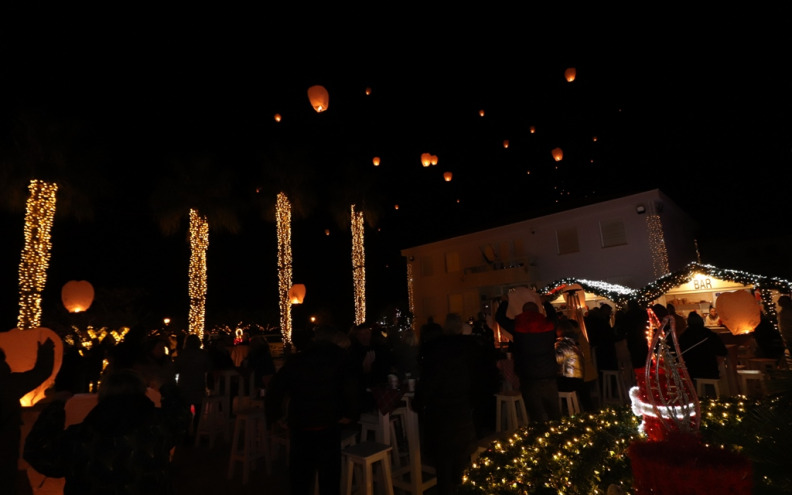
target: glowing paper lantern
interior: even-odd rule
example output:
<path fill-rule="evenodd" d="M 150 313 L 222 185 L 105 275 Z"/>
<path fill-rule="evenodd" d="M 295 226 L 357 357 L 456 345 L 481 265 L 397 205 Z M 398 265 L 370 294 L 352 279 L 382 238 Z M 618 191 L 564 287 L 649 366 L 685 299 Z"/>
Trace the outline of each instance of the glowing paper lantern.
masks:
<path fill-rule="evenodd" d="M 371 95 L 372 90 L 371 89 L 370 87 L 366 87 L 365 92 L 366 95 Z"/>
<path fill-rule="evenodd" d="M 761 320 L 761 305 L 752 294 L 744 290 L 735 291 L 722 293 L 717 299 L 717 313 L 722 323 L 735 335 L 750 333 L 758 326 Z"/>
<path fill-rule="evenodd" d="M 509 141 L 510 140 L 506 139 L 504 140 L 503 141 L 503 146 L 506 150 L 509 146 Z"/>
<path fill-rule="evenodd" d="M 445 172 L 443 175 L 444 179 L 446 182 L 450 182 L 451 181 L 453 176 L 452 172 L 448 171 L 450 172 Z"/>
<path fill-rule="evenodd" d="M 576 76 L 576 70 L 574 67 L 570 67 L 565 70 L 564 75 L 566 80 L 571 83 L 575 80 Z"/>
<path fill-rule="evenodd" d="M 327 90 L 321 85 L 310 86 L 308 90 L 308 98 L 315 111 L 319 113 L 326 111 L 329 105 L 329 95 Z"/>
<path fill-rule="evenodd" d="M 304 300 L 306 292 L 306 288 L 304 284 L 294 284 L 290 289 L 288 294 L 291 304 L 302 304 Z"/>
<path fill-rule="evenodd" d="M 277 122 L 280 122 L 282 119 L 281 115 L 278 113 L 277 112 L 274 116 L 274 120 Z"/>
<path fill-rule="evenodd" d="M 557 147 L 558 148 L 553 149 L 552 151 L 552 155 L 555 161 L 560 162 L 563 158 L 563 153 L 562 149 Z"/>
<path fill-rule="evenodd" d="M 60 337 L 53 331 L 47 328 L 39 327 L 26 330 L 14 329 L 7 332 L 0 332 L 0 346 L 6 354 L 6 360 L 12 372 L 24 372 L 34 369 L 37 357 L 38 344 L 44 342 L 49 338 L 54 342 L 54 360 L 53 369 L 49 377 L 36 388 L 21 398 L 20 402 L 23 407 L 30 407 L 45 397 L 46 390 L 54 385 L 55 379 L 61 367 L 63 352 L 63 343 Z"/>
<path fill-rule="evenodd" d="M 428 153 L 423 153 L 421 156 L 421 162 L 424 167 L 428 167 L 433 164 L 432 163 L 432 155 Z"/>
<path fill-rule="evenodd" d="M 380 157 L 375 156 L 372 160 L 373 165 L 375 166 L 379 166 L 380 164 Z"/>
<path fill-rule="evenodd" d="M 516 287 L 518 288 L 511 289 L 508 294 L 508 306 L 506 312 L 507 317 L 513 319 L 519 314 L 523 312 L 523 305 L 528 302 L 533 302 L 537 304 L 539 311 L 543 313 L 542 301 L 540 295 L 535 291 L 527 287 Z M 489 251 L 488 255 L 494 257 L 494 251 L 491 246 L 487 246 Z"/>
<path fill-rule="evenodd" d="M 433 165 L 433 166 L 438 164 L 438 157 L 435 155 L 431 155 L 430 158 L 430 164 Z"/>
<path fill-rule="evenodd" d="M 484 117 L 485 115 L 485 113 L 484 109 L 480 109 L 482 110 L 479 110 L 479 115 L 480 117 Z"/>
<path fill-rule="evenodd" d="M 530 126 L 529 128 L 529 132 L 532 134 L 533 134 L 537 131 L 536 130 L 535 126 Z"/>
<path fill-rule="evenodd" d="M 88 310 L 91 305 L 94 298 L 94 287 L 87 281 L 69 281 L 62 287 L 61 296 L 63 304 L 70 313 L 78 313 Z"/>

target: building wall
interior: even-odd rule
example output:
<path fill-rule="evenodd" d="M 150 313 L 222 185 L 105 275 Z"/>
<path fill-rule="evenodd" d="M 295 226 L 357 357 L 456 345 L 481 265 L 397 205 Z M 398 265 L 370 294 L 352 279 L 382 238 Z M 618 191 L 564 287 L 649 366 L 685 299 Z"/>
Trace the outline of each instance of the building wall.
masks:
<path fill-rule="evenodd" d="M 458 312 L 464 317 L 475 316 L 492 299 L 498 297 L 511 287 L 527 285 L 539 288 L 561 278 L 572 277 L 616 283 L 637 289 L 663 274 L 655 272 L 648 220 L 653 214 L 659 217 L 668 257 L 668 269 L 673 271 L 696 259 L 694 239 L 695 223 L 672 201 L 657 189 L 637 194 L 402 250 L 402 254 L 413 267 L 413 289 L 416 323 L 423 324 L 430 315 L 441 324 L 448 312 Z"/>

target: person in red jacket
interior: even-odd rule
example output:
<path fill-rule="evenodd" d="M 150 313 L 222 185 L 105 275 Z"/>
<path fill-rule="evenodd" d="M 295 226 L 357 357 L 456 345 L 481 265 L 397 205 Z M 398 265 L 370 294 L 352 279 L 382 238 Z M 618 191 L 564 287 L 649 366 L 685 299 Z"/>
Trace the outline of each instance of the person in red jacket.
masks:
<path fill-rule="evenodd" d="M 521 392 L 531 422 L 544 422 L 550 420 L 557 420 L 561 418 L 558 396 L 558 387 L 557 383 L 558 367 L 555 354 L 556 326 L 555 322 L 540 312 L 539 306 L 533 302 L 528 302 L 523 305 L 523 312 L 517 315 L 513 320 L 507 317 L 508 298 L 504 297 L 504 302 L 497 308 L 496 321 L 513 335 L 512 351 L 515 363 L 515 372 L 519 375 Z"/>

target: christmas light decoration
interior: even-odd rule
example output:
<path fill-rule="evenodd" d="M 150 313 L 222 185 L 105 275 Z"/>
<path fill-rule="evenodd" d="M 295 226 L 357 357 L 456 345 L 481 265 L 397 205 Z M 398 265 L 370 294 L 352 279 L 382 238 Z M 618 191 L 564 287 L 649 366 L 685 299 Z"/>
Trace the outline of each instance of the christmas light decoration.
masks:
<path fill-rule="evenodd" d="M 659 215 L 655 214 L 651 214 L 646 217 L 649 238 L 650 250 L 652 256 L 653 270 L 654 277 L 659 277 L 670 272 L 669 267 L 668 255 L 664 238 L 662 223 Z"/>
<path fill-rule="evenodd" d="M 26 212 L 24 228 L 24 242 L 19 269 L 19 302 L 18 329 L 23 330 L 39 327 L 41 319 L 41 295 L 45 287 L 51 247 L 51 230 L 56 209 L 56 200 L 57 184 L 41 181 L 34 178 L 29 184 L 29 195 L 26 206 Z"/>
<path fill-rule="evenodd" d="M 638 296 L 635 290 L 621 285 L 608 283 L 606 282 L 572 278 L 562 278 L 549 284 L 538 292 L 544 295 L 558 296 L 571 286 L 578 285 L 586 292 L 602 297 L 614 302 L 618 307 L 625 306 L 628 300 Z"/>
<path fill-rule="evenodd" d="M 407 281 L 408 303 L 409 311 L 411 315 L 415 314 L 414 286 L 413 270 L 412 263 L 408 262 L 406 266 L 407 270 Z"/>
<path fill-rule="evenodd" d="M 365 263 L 364 240 L 364 219 L 362 211 L 356 211 L 354 203 L 351 207 L 352 256 L 352 270 L 354 289 L 355 313 L 355 324 L 361 324 L 366 320 L 365 293 Z"/>
<path fill-rule="evenodd" d="M 205 322 L 205 307 L 207 288 L 206 256 L 209 243 L 209 228 L 207 219 L 194 209 L 189 210 L 189 237 L 191 249 L 191 255 L 189 267 L 189 277 L 188 288 L 190 303 L 188 322 L 189 333 L 198 335 L 203 341 Z"/>
<path fill-rule="evenodd" d="M 285 344 L 291 343 L 292 322 L 291 317 L 291 303 L 289 295 L 289 291 L 292 285 L 292 260 L 291 237 L 291 204 L 284 192 L 277 194 L 276 207 L 276 224 L 278 246 L 277 250 L 278 262 L 278 287 L 280 314 L 281 332 Z"/>

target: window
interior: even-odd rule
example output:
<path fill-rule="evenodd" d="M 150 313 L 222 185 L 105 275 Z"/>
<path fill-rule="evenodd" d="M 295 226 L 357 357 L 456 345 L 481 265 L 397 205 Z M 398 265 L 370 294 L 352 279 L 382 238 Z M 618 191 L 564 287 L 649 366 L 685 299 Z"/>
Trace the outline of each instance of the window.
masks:
<path fill-rule="evenodd" d="M 460 260 L 458 252 L 448 252 L 445 257 L 446 269 L 446 273 L 451 273 L 455 272 L 460 271 Z"/>
<path fill-rule="evenodd" d="M 624 223 L 622 220 L 611 220 L 607 221 L 600 221 L 601 244 L 603 248 L 611 247 L 615 246 L 626 245 L 627 241 Z"/>
<path fill-rule="evenodd" d="M 579 252 L 578 234 L 576 228 L 572 227 L 573 228 L 560 229 L 556 230 L 558 253 L 559 255 L 564 254 Z"/>

